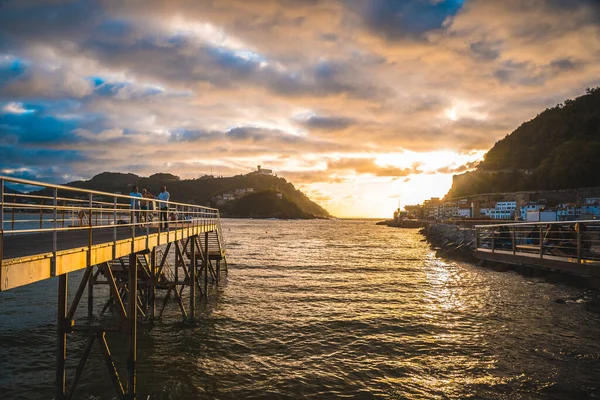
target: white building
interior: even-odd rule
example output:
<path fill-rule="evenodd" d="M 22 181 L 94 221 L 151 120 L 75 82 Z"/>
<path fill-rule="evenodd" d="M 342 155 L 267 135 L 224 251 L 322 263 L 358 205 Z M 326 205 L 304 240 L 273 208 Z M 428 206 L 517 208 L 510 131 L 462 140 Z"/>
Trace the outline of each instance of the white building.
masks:
<path fill-rule="evenodd" d="M 461 204 L 459 207 L 458 212 L 458 217 L 461 218 L 471 218 L 471 208 L 469 205 L 465 205 Z"/>
<path fill-rule="evenodd" d="M 527 213 L 531 211 L 537 211 L 541 210 L 544 206 L 543 204 L 540 204 L 536 202 L 528 202 L 523 204 L 520 208 L 520 215 L 523 221 L 527 221 Z"/>
<path fill-rule="evenodd" d="M 492 219 L 500 219 L 504 220 L 513 219 L 515 214 L 516 206 L 516 201 L 507 201 L 505 202 L 497 202 L 494 208 L 481 208 L 480 213 Z"/>
<path fill-rule="evenodd" d="M 439 216 L 437 216 L 441 219 L 459 218 L 459 208 L 457 204 L 448 202 L 446 203 L 445 203 L 440 207 Z"/>
<path fill-rule="evenodd" d="M 266 175 L 273 175 L 273 171 L 270 169 L 264 169 L 259 165 L 258 164 L 256 173 Z"/>

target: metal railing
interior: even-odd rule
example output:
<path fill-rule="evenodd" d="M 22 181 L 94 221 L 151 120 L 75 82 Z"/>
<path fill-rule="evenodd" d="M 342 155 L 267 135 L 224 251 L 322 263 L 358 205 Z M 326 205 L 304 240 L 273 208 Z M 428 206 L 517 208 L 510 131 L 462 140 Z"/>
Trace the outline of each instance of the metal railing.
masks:
<path fill-rule="evenodd" d="M 0 261 L 3 257 L 4 239 L 10 236 L 40 233 L 52 234 L 52 251 L 56 253 L 61 235 L 71 232 L 78 232 L 87 236 L 90 247 L 98 231 L 106 232 L 112 230 L 112 241 L 116 242 L 120 231 L 128 229 L 134 237 L 170 231 L 175 225 L 178 229 L 202 226 L 208 229 L 219 226 L 220 218 L 218 209 L 190 204 L 131 196 L 52 184 L 10 177 L 0 176 Z M 28 192 L 18 191 L 20 187 L 26 187 Z"/>
<path fill-rule="evenodd" d="M 476 232 L 476 246 L 478 250 L 495 252 L 507 254 L 534 256 L 541 258 L 560 258 L 566 261 L 578 263 L 595 263 L 600 262 L 600 220 L 586 220 L 584 221 L 531 222 L 504 224 L 480 225 L 475 226 Z"/>

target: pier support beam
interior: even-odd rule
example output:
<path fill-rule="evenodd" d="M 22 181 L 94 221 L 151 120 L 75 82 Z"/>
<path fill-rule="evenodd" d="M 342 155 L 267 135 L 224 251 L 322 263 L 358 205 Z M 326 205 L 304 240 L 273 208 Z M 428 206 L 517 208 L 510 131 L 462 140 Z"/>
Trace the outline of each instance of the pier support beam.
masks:
<path fill-rule="evenodd" d="M 209 254 L 209 233 L 205 231 L 204 243 L 205 247 L 204 248 L 204 258 L 203 262 L 204 274 L 204 294 L 206 298 L 208 295 L 208 276 Z"/>
<path fill-rule="evenodd" d="M 128 400 L 135 400 L 137 396 L 136 378 L 137 362 L 137 273 L 136 254 L 132 253 L 129 257 L 128 298 L 128 309 L 127 313 L 128 319 L 128 330 L 129 352 L 127 362 L 127 393 L 124 397 Z"/>
<path fill-rule="evenodd" d="M 197 236 L 192 236 L 190 243 L 190 269 L 189 267 L 190 281 L 190 318 L 193 320 L 195 317 L 196 289 L 196 270 L 197 266 L 196 259 L 196 244 Z"/>
<path fill-rule="evenodd" d="M 67 353 L 67 333 L 66 329 L 67 305 L 67 294 L 68 278 L 66 273 L 59 276 L 58 293 L 57 326 L 57 342 L 56 367 L 55 396 L 57 400 L 61 400 L 65 399 L 66 387 L 66 382 L 65 365 Z"/>

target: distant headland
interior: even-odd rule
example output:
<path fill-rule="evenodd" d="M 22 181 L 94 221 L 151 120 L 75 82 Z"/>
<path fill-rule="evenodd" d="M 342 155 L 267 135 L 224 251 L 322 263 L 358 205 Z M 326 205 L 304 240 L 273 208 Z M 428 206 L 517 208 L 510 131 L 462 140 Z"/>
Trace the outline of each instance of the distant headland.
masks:
<path fill-rule="evenodd" d="M 133 185 L 137 185 L 140 189 L 145 188 L 153 194 L 157 194 L 161 185 L 166 185 L 173 201 L 209 206 L 219 208 L 223 217 L 299 219 L 328 218 L 332 217 L 325 209 L 311 200 L 304 194 L 283 178 L 275 176 L 271 170 L 259 168 L 255 171 L 244 175 L 238 175 L 230 177 L 215 177 L 211 175 L 205 175 L 195 179 L 181 179 L 177 176 L 169 173 L 158 173 L 145 177 L 130 173 L 106 172 L 101 173 L 88 180 L 70 182 L 65 185 L 113 193 L 128 194 Z"/>

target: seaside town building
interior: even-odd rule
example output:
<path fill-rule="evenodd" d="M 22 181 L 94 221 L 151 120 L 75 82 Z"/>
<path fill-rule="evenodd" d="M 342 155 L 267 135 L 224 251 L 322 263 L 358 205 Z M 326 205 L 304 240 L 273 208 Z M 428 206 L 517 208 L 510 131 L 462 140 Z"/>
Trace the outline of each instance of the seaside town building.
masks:
<path fill-rule="evenodd" d="M 253 188 L 244 188 L 242 189 L 236 189 L 233 191 L 226 192 L 222 194 L 215 196 L 211 198 L 212 203 L 218 206 L 235 200 L 245 196 L 253 192 Z"/>
<path fill-rule="evenodd" d="M 549 208 L 547 199 L 540 199 L 533 201 L 529 200 L 529 192 L 524 197 L 521 193 L 511 195 L 517 200 L 510 200 L 511 194 L 500 194 L 504 197 L 503 201 L 492 201 L 480 202 L 476 200 L 471 201 L 467 198 L 463 198 L 445 202 L 435 197 L 424 201 L 422 205 L 410 205 L 405 207 L 407 218 L 420 218 L 437 220 L 478 218 L 500 220 L 512 220 L 530 222 L 559 221 L 588 220 L 600 218 L 600 197 L 579 198 L 582 204 L 572 202 L 566 203 L 561 203 Z"/>

